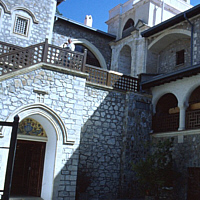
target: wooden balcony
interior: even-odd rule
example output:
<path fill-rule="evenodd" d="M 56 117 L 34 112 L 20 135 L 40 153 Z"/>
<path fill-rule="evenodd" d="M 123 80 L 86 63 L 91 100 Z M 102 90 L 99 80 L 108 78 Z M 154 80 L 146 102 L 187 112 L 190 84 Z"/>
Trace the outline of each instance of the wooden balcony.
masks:
<path fill-rule="evenodd" d="M 72 70 L 83 72 L 89 74 L 87 81 L 96 84 L 105 86 L 109 86 L 120 90 L 137 92 L 139 90 L 139 86 L 138 79 L 121 74 L 116 72 L 105 70 L 99 68 L 86 65 L 86 60 L 87 52 L 82 53 L 65 49 L 49 44 L 47 39 L 45 42 L 24 48 L 13 45 L 7 44 L 9 43 L 0 42 L 0 76 L 2 76 L 16 71 L 22 69 L 41 63 L 51 64 L 52 65 L 66 68 Z"/>

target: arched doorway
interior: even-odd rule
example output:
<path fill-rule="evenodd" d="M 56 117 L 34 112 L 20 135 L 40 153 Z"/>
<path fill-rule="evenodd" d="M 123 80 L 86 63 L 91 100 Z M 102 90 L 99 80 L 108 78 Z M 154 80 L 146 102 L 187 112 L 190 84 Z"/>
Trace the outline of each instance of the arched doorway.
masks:
<path fill-rule="evenodd" d="M 41 142 L 42 137 L 32 135 L 32 140 L 29 136 L 22 134 L 18 134 L 17 138 L 19 142 L 19 140 L 36 142 L 40 142 L 46 143 L 44 161 L 43 173 L 42 180 L 41 189 L 41 193 L 40 197 L 34 197 L 31 199 L 53 199 L 54 190 L 57 186 L 57 182 L 55 182 L 55 178 L 59 172 L 60 168 L 60 163 L 63 161 L 59 155 L 60 152 L 62 152 L 62 144 L 73 144 L 73 141 L 67 141 L 67 132 L 63 122 L 59 116 L 52 109 L 45 105 L 36 103 L 34 104 L 27 105 L 19 108 L 8 117 L 7 121 L 12 121 L 15 115 L 19 115 L 20 121 L 21 123 L 23 119 L 30 118 L 35 120 L 41 124 L 45 131 L 47 136 L 44 142 L 44 137 Z M 5 137 L 9 136 L 11 131 L 9 127 L 2 128 L 2 133 Z M 30 198 L 23 197 L 24 200 L 28 199 Z"/>
<path fill-rule="evenodd" d="M 41 195 L 42 183 L 45 152 L 47 137 L 45 130 L 39 122 L 31 118 L 25 118 L 20 122 L 18 132 L 19 135 L 23 136 L 24 139 L 18 140 L 17 143 L 16 153 L 15 160 L 13 175 L 11 191 L 11 196 L 23 196 L 40 197 Z M 35 140 L 40 140 L 40 142 L 36 141 Z M 40 137 L 39 139 L 36 137 Z"/>

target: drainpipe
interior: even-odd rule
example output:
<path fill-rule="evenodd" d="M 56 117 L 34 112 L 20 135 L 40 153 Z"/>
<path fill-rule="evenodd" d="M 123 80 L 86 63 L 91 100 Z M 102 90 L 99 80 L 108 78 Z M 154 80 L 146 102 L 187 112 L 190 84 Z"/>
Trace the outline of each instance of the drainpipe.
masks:
<path fill-rule="evenodd" d="M 194 28 L 194 24 L 192 24 L 190 20 L 187 18 L 186 13 L 184 13 L 184 17 L 188 22 L 191 26 L 191 66 L 193 66 L 193 36 Z"/>
<path fill-rule="evenodd" d="M 162 4 L 161 17 L 161 22 L 163 22 L 164 10 L 165 4 L 164 0 L 162 2 Z"/>

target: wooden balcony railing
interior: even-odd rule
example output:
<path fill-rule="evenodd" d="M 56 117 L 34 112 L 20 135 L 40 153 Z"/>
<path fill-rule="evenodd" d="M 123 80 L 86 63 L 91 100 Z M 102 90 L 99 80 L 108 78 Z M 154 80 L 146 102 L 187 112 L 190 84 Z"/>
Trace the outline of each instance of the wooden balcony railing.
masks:
<path fill-rule="evenodd" d="M 138 83 L 138 79 L 132 77 L 126 76 L 120 73 L 104 70 L 99 68 L 86 65 L 86 60 L 87 52 L 82 53 L 65 49 L 49 44 L 47 39 L 45 42 L 27 47 L 25 48 L 19 47 L 5 43 L 1 42 L 0 43 L 0 76 L 37 64 L 41 62 L 58 66 L 64 67 L 68 69 L 84 72 L 89 74 L 87 81 L 90 82 L 101 85 L 110 86 L 120 90 L 131 91 L 137 92 L 139 90 Z M 2 54 L 1 52 L 2 48 Z"/>
<path fill-rule="evenodd" d="M 15 50 L 21 49 L 24 47 L 21 47 L 7 43 L 4 42 L 0 42 L 0 55 L 7 53 L 8 53 Z"/>
<path fill-rule="evenodd" d="M 89 74 L 89 76 L 87 79 L 87 81 L 93 83 L 101 85 L 109 86 L 118 89 L 126 91 L 139 91 L 139 88 L 138 79 L 133 77 L 127 76 L 117 72 L 105 70 L 95 67 L 87 65 L 85 67 L 85 72 Z"/>
<path fill-rule="evenodd" d="M 195 129 L 200 128 L 200 110 L 193 110 L 189 111 L 186 111 L 186 129 Z"/>
<path fill-rule="evenodd" d="M 154 133 L 163 132 L 177 131 L 179 126 L 179 113 L 174 113 L 176 114 L 159 114 L 161 115 L 156 114 L 153 118 L 152 128 L 153 128 Z"/>

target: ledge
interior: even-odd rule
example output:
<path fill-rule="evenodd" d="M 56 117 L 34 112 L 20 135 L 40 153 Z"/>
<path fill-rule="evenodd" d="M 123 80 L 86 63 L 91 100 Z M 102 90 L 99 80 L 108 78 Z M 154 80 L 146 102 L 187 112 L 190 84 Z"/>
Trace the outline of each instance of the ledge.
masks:
<path fill-rule="evenodd" d="M 200 134 L 200 129 L 193 129 L 191 130 L 176 131 L 170 132 L 156 133 L 152 133 L 151 136 L 157 138 L 167 137 L 182 136 L 191 135 L 195 135 Z"/>
<path fill-rule="evenodd" d="M 91 86 L 97 88 L 97 89 L 102 88 L 109 91 L 112 90 L 114 90 L 114 88 L 110 86 L 103 85 L 95 83 L 94 83 L 87 81 L 86 82 L 86 86 Z"/>
<path fill-rule="evenodd" d="M 58 71 L 59 72 L 68 74 L 73 75 L 84 78 L 86 78 L 90 75 L 88 73 L 84 73 L 84 72 L 74 70 L 62 67 L 49 64 L 43 63 L 42 66 L 42 68 L 46 69 L 50 69 L 54 71 Z"/>
<path fill-rule="evenodd" d="M 67 74 L 74 75 L 79 77 L 86 78 L 90 75 L 89 74 L 78 71 L 73 70 L 58 66 L 50 64 L 44 63 L 43 62 L 38 64 L 37 64 L 24 68 L 18 70 L 13 72 L 11 72 L 7 74 L 1 75 L 0 77 L 0 81 L 6 80 L 7 79 L 12 78 L 16 76 L 31 72 L 32 71 L 36 70 L 40 68 L 48 69 L 59 72 Z"/>

